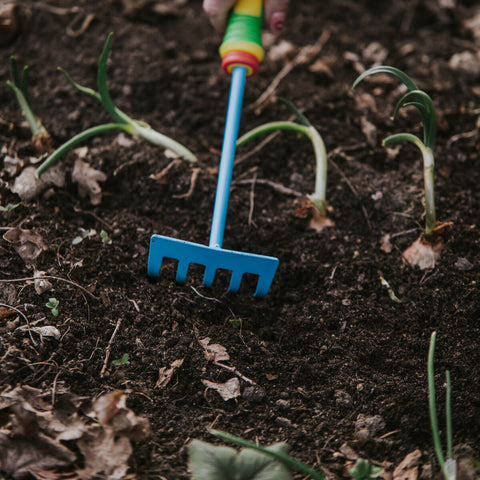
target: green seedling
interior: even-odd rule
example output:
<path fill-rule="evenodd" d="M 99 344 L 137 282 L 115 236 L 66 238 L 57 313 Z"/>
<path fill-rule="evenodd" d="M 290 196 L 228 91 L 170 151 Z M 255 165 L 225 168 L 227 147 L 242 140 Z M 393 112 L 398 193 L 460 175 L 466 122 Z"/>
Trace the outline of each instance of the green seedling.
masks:
<path fill-rule="evenodd" d="M 420 115 L 423 128 L 423 140 L 415 135 L 408 133 L 401 133 L 392 135 L 383 140 L 383 145 L 388 146 L 407 141 L 419 147 L 423 159 L 425 200 L 425 231 L 415 243 L 404 252 L 404 257 L 407 262 L 423 269 L 433 268 L 444 243 L 438 235 L 441 230 L 450 224 L 444 223 L 438 224 L 436 218 L 434 187 L 434 170 L 435 166 L 434 149 L 436 133 L 436 112 L 432 101 L 429 95 L 418 88 L 414 82 L 403 72 L 395 67 L 385 66 L 377 66 L 366 71 L 357 78 L 353 85 L 354 88 L 367 77 L 379 73 L 391 74 L 401 81 L 407 88 L 407 93 L 401 97 L 395 108 L 393 118 L 397 115 L 401 108 L 416 107 Z"/>
<path fill-rule="evenodd" d="M 49 298 L 49 300 L 46 304 L 45 306 L 51 310 L 51 314 L 55 317 L 57 317 L 59 314 L 58 305 L 59 307 L 59 302 L 56 298 L 52 297 L 53 298 Z"/>
<path fill-rule="evenodd" d="M 39 177 L 52 166 L 70 149 L 91 137 L 96 136 L 102 133 L 114 130 L 121 130 L 135 137 L 139 137 L 153 144 L 170 150 L 187 161 L 193 163 L 197 161 L 196 156 L 183 145 L 151 128 L 147 123 L 135 120 L 131 118 L 115 106 L 112 101 L 107 87 L 106 74 L 107 61 L 110 52 L 113 34 L 111 33 L 108 37 L 98 64 L 97 81 L 98 92 L 90 88 L 82 86 L 72 80 L 66 71 L 59 69 L 63 74 L 69 83 L 77 90 L 94 98 L 101 103 L 113 119 L 114 123 L 103 124 L 92 127 L 76 135 L 62 145 L 43 162 L 36 171 L 36 176 Z"/>
<path fill-rule="evenodd" d="M 129 363 L 129 355 L 130 354 L 126 353 L 122 355 L 121 359 L 111 361 L 114 366 L 121 366 L 125 365 Z"/>
<path fill-rule="evenodd" d="M 436 332 L 432 332 L 429 349 L 427 370 L 428 374 L 429 408 L 430 420 L 436 456 L 445 480 L 455 480 L 456 476 L 456 462 L 453 457 L 452 425 L 451 414 L 451 384 L 450 373 L 447 369 L 446 374 L 446 442 L 447 446 L 446 451 L 447 458 L 446 461 L 443 452 L 439 433 L 436 404 L 434 370 L 434 357 L 436 338 Z"/>
<path fill-rule="evenodd" d="M 358 459 L 353 467 L 348 472 L 352 479 L 357 480 L 368 480 L 377 478 L 383 474 L 384 470 L 380 467 L 371 464 L 368 460 Z"/>
<path fill-rule="evenodd" d="M 112 239 L 111 239 L 106 231 L 102 230 L 100 233 L 101 240 L 104 245 L 111 245 L 112 243 Z"/>
<path fill-rule="evenodd" d="M 24 66 L 20 75 L 17 62 L 14 56 L 10 56 L 10 71 L 11 81 L 7 80 L 8 87 L 12 90 L 29 125 L 31 131 L 34 144 L 36 148 L 43 151 L 51 149 L 51 138 L 49 134 L 39 118 L 36 116 L 31 107 L 29 99 L 28 84 L 28 66 Z"/>
<path fill-rule="evenodd" d="M 251 130 L 242 136 L 237 141 L 237 147 L 241 147 L 259 136 L 280 130 L 291 131 L 306 137 L 311 141 L 314 151 L 316 163 L 316 176 L 314 192 L 308 196 L 309 199 L 321 215 L 326 216 L 327 212 L 326 196 L 327 174 L 328 163 L 325 145 L 321 136 L 317 130 L 300 111 L 289 102 L 283 99 L 277 99 L 287 107 L 297 116 L 298 122 L 290 121 L 278 121 L 266 123 Z"/>
<path fill-rule="evenodd" d="M 0 204 L 0 213 L 10 214 L 8 213 L 10 213 L 17 208 L 22 205 L 22 202 L 14 204 L 10 203 L 5 206 L 1 206 Z"/>

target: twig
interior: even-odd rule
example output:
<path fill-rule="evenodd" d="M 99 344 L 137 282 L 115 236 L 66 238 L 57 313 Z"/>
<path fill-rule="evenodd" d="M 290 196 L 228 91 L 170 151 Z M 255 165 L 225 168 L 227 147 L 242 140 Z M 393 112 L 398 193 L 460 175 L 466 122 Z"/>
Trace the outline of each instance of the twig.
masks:
<path fill-rule="evenodd" d="M 122 322 L 122 318 L 119 318 L 113 333 L 108 343 L 106 350 L 105 358 L 103 366 L 100 375 L 103 378 L 106 372 L 109 358 L 111 353 L 111 348 L 115 337 L 120 327 Z"/>
<path fill-rule="evenodd" d="M 28 332 L 33 345 L 36 347 L 37 343 L 35 342 L 31 333 L 29 321 L 25 314 L 18 309 L 12 306 L 6 304 L 0 303 L 0 307 L 1 306 L 5 308 L 10 309 L 18 313 L 24 319 L 27 326 Z"/>
<path fill-rule="evenodd" d="M 177 195 L 173 195 L 173 198 L 180 199 L 184 198 L 188 198 L 193 194 L 197 181 L 201 168 L 194 168 L 192 171 L 191 179 L 190 184 L 188 191 L 184 194 Z"/>
<path fill-rule="evenodd" d="M 247 383 L 251 385 L 256 385 L 256 383 L 250 379 L 241 374 L 235 367 L 231 367 L 224 364 L 216 361 L 215 363 L 214 361 L 214 365 L 221 367 L 229 371 L 237 376 L 242 380 Z"/>
<path fill-rule="evenodd" d="M 296 197 L 301 197 L 305 195 L 300 192 L 291 189 L 281 184 L 265 179 L 258 179 L 248 179 L 232 182 L 232 185 L 245 185 L 254 183 L 263 185 L 267 185 L 279 193 L 286 195 L 290 195 Z"/>
<path fill-rule="evenodd" d="M 72 281 L 59 277 L 48 275 L 44 275 L 36 277 L 29 277 L 13 279 L 0 279 L 0 283 L 9 283 L 29 281 L 34 281 L 40 279 L 51 279 L 61 281 L 75 287 L 79 289 L 95 300 L 100 300 L 100 298 L 94 295 L 88 290 L 80 285 Z"/>
<path fill-rule="evenodd" d="M 329 38 L 331 33 L 327 30 L 324 30 L 318 41 L 313 45 L 309 45 L 302 47 L 297 55 L 290 61 L 286 64 L 276 76 L 268 87 L 253 104 L 248 107 L 248 111 L 254 109 L 256 114 L 260 113 L 266 103 L 274 94 L 280 83 L 295 67 L 312 61 L 314 57 L 318 55 Z"/>
<path fill-rule="evenodd" d="M 96 15 L 91 13 L 86 15 L 77 31 L 73 28 L 82 17 L 83 13 L 78 13 L 77 15 L 70 23 L 67 27 L 66 30 L 67 35 L 72 38 L 76 38 L 84 34 L 92 22 L 96 17 Z"/>
<path fill-rule="evenodd" d="M 248 219 L 248 226 L 251 226 L 253 222 L 254 201 L 255 193 L 255 184 L 257 177 L 257 173 L 255 173 L 252 184 L 250 194 L 250 203 Z"/>

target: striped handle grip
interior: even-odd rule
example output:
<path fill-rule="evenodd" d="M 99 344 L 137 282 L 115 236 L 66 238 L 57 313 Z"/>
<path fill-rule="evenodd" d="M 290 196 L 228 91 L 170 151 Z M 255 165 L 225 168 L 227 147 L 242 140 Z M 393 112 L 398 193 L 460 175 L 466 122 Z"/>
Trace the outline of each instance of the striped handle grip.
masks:
<path fill-rule="evenodd" d="M 222 67 L 224 71 L 230 74 L 236 66 L 242 66 L 246 68 L 248 77 L 257 73 L 259 64 L 262 60 L 264 56 L 264 50 L 262 46 L 261 33 L 263 14 L 263 0 L 238 0 L 231 14 L 224 38 L 220 47 L 219 52 L 222 59 Z"/>

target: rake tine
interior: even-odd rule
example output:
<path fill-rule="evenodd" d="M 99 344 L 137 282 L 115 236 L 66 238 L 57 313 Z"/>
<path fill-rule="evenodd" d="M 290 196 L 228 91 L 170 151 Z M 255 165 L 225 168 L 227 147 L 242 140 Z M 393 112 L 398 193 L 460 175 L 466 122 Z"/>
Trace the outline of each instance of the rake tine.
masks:
<path fill-rule="evenodd" d="M 203 286 L 208 287 L 212 285 L 216 273 L 216 269 L 214 268 L 210 268 L 206 266 L 203 279 Z"/>
<path fill-rule="evenodd" d="M 240 287 L 241 282 L 243 274 L 244 273 L 240 273 L 232 271 L 231 279 L 229 285 L 228 292 L 237 292 Z"/>
<path fill-rule="evenodd" d="M 184 283 L 188 272 L 189 266 L 189 262 L 181 261 L 180 260 L 177 268 L 176 279 L 177 284 L 178 283 Z"/>

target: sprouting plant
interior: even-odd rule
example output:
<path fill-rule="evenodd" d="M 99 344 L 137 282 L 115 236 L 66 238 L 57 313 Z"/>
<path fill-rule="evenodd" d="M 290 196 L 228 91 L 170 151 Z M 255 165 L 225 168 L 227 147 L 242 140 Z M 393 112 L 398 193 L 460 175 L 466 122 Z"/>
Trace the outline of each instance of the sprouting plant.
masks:
<path fill-rule="evenodd" d="M 318 131 L 298 109 L 285 99 L 277 99 L 282 103 L 288 107 L 295 115 L 300 123 L 289 121 L 278 121 L 266 123 L 251 130 L 239 138 L 237 142 L 237 147 L 241 147 L 250 141 L 261 135 L 280 130 L 292 131 L 305 136 L 310 139 L 313 147 L 316 161 L 316 176 L 314 192 L 307 196 L 315 207 L 322 215 L 326 216 L 326 200 L 327 168 L 328 166 L 326 149 L 322 138 Z"/>
<path fill-rule="evenodd" d="M 153 144 L 170 150 L 187 161 L 193 163 L 197 161 L 196 156 L 189 150 L 181 144 L 151 128 L 147 123 L 135 120 L 131 118 L 114 105 L 108 90 L 106 78 L 106 68 L 112 41 L 113 33 L 110 33 L 108 37 L 98 64 L 97 81 L 98 92 L 90 88 L 82 86 L 72 80 L 66 71 L 59 69 L 63 74 L 69 83 L 77 90 L 94 98 L 101 103 L 113 119 L 114 123 L 103 124 L 92 127 L 76 135 L 62 145 L 43 162 L 36 171 L 36 176 L 39 177 L 48 169 L 56 163 L 69 149 L 91 137 L 112 130 L 120 130 L 132 135 L 143 139 Z"/>
<path fill-rule="evenodd" d="M 377 478 L 382 474 L 384 470 L 380 467 L 371 464 L 368 460 L 358 459 L 353 467 L 348 472 L 351 477 L 355 480 L 368 480 Z"/>
<path fill-rule="evenodd" d="M 436 130 L 436 112 L 432 101 L 429 95 L 418 88 L 414 82 L 403 72 L 395 67 L 385 66 L 377 66 L 366 71 L 357 78 L 353 85 L 354 89 L 364 78 L 379 73 L 387 73 L 393 75 L 404 83 L 408 90 L 406 94 L 399 100 L 396 106 L 393 117 L 395 118 L 401 108 L 413 106 L 417 108 L 420 114 L 423 127 L 423 141 L 415 135 L 407 133 L 401 133 L 392 135 L 383 140 L 383 145 L 388 146 L 404 141 L 411 142 L 419 148 L 423 157 L 424 173 L 425 203 L 425 232 L 426 236 L 432 235 L 437 226 L 436 218 L 434 192 L 434 168 L 435 164 L 433 151 L 435 142 Z"/>
<path fill-rule="evenodd" d="M 115 366 L 121 366 L 129 363 L 129 355 L 128 353 L 124 353 L 121 358 L 116 360 L 113 360 L 112 363 Z"/>
<path fill-rule="evenodd" d="M 39 118 L 35 114 L 30 104 L 28 88 L 28 66 L 24 66 L 20 75 L 17 62 L 14 56 L 10 56 L 10 71 L 11 81 L 7 79 L 7 84 L 13 92 L 28 123 L 32 134 L 32 138 L 36 147 L 43 150 L 48 150 L 51 146 L 51 138 L 49 134 Z"/>
<path fill-rule="evenodd" d="M 0 213 L 4 213 L 8 214 L 23 204 L 24 203 L 20 202 L 15 204 L 10 203 L 5 206 L 1 206 L 0 204 Z"/>
<path fill-rule="evenodd" d="M 453 457 L 452 427 L 451 414 L 451 387 L 450 372 L 446 370 L 446 427 L 447 459 L 445 460 L 440 439 L 437 416 L 435 390 L 434 367 L 434 357 L 436 337 L 436 332 L 433 332 L 431 335 L 427 366 L 428 378 L 429 406 L 430 420 L 435 451 L 441 470 L 445 480 L 455 480 L 456 476 L 456 462 Z"/>
<path fill-rule="evenodd" d="M 49 298 L 49 300 L 46 304 L 45 306 L 50 309 L 53 316 L 56 317 L 59 315 L 59 309 L 58 311 L 59 302 L 56 298 L 52 297 L 53 298 Z"/>
<path fill-rule="evenodd" d="M 96 231 L 93 229 L 86 229 L 80 228 L 80 234 L 73 239 L 72 241 L 72 245 L 77 245 L 87 238 L 95 235 Z"/>
<path fill-rule="evenodd" d="M 100 233 L 100 236 L 103 244 L 106 245 L 110 245 L 112 244 L 112 240 L 109 236 L 107 232 L 104 230 L 103 229 Z"/>
<path fill-rule="evenodd" d="M 412 266 L 417 266 L 422 269 L 433 268 L 440 254 L 444 242 L 439 235 L 440 231 L 452 223 L 437 223 L 436 217 L 434 191 L 434 173 L 435 161 L 433 152 L 436 133 L 436 115 L 433 103 L 429 95 L 418 88 L 414 82 L 403 72 L 395 67 L 387 66 L 376 66 L 362 73 L 353 84 L 354 89 L 364 78 L 377 73 L 388 73 L 402 81 L 407 88 L 407 93 L 401 97 L 396 106 L 394 113 L 394 119 L 400 109 L 406 107 L 416 107 L 420 114 L 423 130 L 423 141 L 415 135 L 407 133 L 394 134 L 384 139 L 383 144 L 387 146 L 404 141 L 411 142 L 419 148 L 423 157 L 425 212 L 425 230 L 417 240 L 403 252 L 403 259 Z"/>

